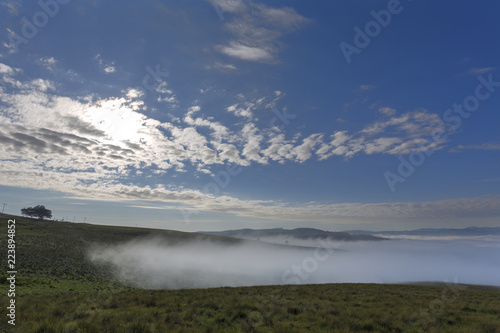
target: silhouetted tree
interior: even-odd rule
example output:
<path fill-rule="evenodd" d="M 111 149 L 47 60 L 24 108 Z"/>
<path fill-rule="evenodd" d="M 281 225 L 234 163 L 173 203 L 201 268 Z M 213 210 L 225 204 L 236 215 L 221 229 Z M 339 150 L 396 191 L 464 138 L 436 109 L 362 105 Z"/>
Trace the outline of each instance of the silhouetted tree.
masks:
<path fill-rule="evenodd" d="M 35 214 L 33 207 L 27 207 L 29 208 L 25 208 L 21 209 L 21 214 L 24 216 L 32 217 L 36 215 Z"/>
<path fill-rule="evenodd" d="M 36 217 L 37 217 L 42 220 L 45 218 L 52 218 L 52 211 L 45 208 L 46 207 L 42 205 L 38 205 L 34 207 L 30 207 L 21 209 L 21 213 L 23 216 Z"/>

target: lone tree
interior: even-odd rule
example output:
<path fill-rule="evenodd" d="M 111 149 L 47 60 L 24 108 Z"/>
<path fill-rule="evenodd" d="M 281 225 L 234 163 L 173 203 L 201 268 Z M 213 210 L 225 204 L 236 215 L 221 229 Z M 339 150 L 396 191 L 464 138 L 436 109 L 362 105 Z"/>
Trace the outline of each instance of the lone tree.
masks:
<path fill-rule="evenodd" d="M 34 207 L 30 207 L 21 209 L 21 213 L 23 216 L 27 216 L 32 217 L 30 218 L 36 217 L 42 220 L 45 218 L 52 218 L 52 211 L 45 208 L 46 207 L 42 205 L 38 205 Z"/>

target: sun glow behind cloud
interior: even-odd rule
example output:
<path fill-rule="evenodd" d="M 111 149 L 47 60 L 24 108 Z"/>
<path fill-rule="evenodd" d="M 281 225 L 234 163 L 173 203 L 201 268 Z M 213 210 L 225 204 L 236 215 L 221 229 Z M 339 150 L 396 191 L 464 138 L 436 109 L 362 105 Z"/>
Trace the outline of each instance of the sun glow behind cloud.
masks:
<path fill-rule="evenodd" d="M 136 102 L 120 98 L 112 98 L 114 99 L 101 100 L 87 108 L 83 117 L 89 119 L 89 124 L 98 130 L 103 132 L 108 142 L 106 143 L 121 145 L 126 142 L 140 143 L 144 136 L 148 136 L 149 132 L 146 127 L 147 117 L 137 111 L 143 104 L 142 100 Z"/>

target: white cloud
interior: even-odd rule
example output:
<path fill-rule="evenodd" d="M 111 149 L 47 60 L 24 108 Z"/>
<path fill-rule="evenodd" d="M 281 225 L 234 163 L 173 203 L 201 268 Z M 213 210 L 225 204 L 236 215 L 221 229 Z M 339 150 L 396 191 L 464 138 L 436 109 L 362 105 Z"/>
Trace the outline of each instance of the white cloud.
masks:
<path fill-rule="evenodd" d="M 18 1 L 12 0 L 8 0 L 0 3 L 0 5 L 1 5 L 7 8 L 10 15 L 15 16 L 17 16 L 19 13 L 19 8 L 21 7 L 21 3 Z"/>
<path fill-rule="evenodd" d="M 378 111 L 382 114 L 387 116 L 391 116 L 395 114 L 397 111 L 395 109 L 388 107 L 382 107 L 381 109 L 380 107 Z"/>
<path fill-rule="evenodd" d="M 213 136 L 219 141 L 226 137 L 229 132 L 228 128 L 220 123 L 221 122 L 216 122 L 198 117 L 193 119 L 193 115 L 202 109 L 198 106 L 194 106 L 189 108 L 187 113 L 183 120 L 188 124 L 194 126 L 208 127 L 213 130 Z"/>
<path fill-rule="evenodd" d="M 283 45 L 279 39 L 286 33 L 292 32 L 308 21 L 308 20 L 289 7 L 277 8 L 268 7 L 262 4 L 256 4 L 251 1 L 243 2 L 234 1 L 230 6 L 228 0 L 212 0 L 211 2 L 220 9 L 228 8 L 227 12 L 234 13 L 233 19 L 225 23 L 225 28 L 235 36 L 227 45 L 218 45 L 217 48 L 220 52 L 232 57 L 247 61 L 268 62 L 273 61 Z"/>
<path fill-rule="evenodd" d="M 338 155 L 342 156 L 346 154 L 348 149 L 344 145 L 347 141 L 351 139 L 351 136 L 347 135 L 347 131 L 339 131 L 330 136 L 332 140 L 328 143 L 321 144 L 320 148 L 315 152 L 319 156 L 319 160 L 323 160 L 328 158 L 334 155 Z"/>
<path fill-rule="evenodd" d="M 10 94 L 0 93 L 0 100 L 7 106 L 0 108 L 3 119 L 2 138 L 5 143 L 1 148 L 5 153 L 4 158 L 17 154 L 27 160 L 35 156 L 38 161 L 46 166 L 50 164 L 57 170 L 79 170 L 83 167 L 88 169 L 93 165 L 102 165 L 109 169 L 123 169 L 127 166 L 138 166 L 141 162 L 148 166 L 154 165 L 164 170 L 168 169 L 178 162 L 173 155 L 174 150 L 166 150 L 156 151 L 156 149 L 175 144 L 169 141 L 158 128 L 160 123 L 140 113 L 142 101 L 136 99 L 140 95 L 132 89 L 126 92 L 127 97 L 103 99 L 92 102 L 77 101 L 66 97 L 46 94 L 53 83 L 40 79 L 18 86 L 18 92 Z M 80 177 L 87 180 L 87 174 Z"/>
<path fill-rule="evenodd" d="M 255 61 L 263 61 L 270 60 L 272 57 L 271 53 L 261 48 L 257 47 L 246 46 L 236 42 L 231 42 L 229 46 L 220 46 L 219 49 L 221 52 L 229 56 L 237 58 L 244 60 Z"/>
<path fill-rule="evenodd" d="M 103 68 L 104 72 L 110 74 L 108 73 L 112 73 L 116 72 L 116 70 L 114 66 L 107 66 Z"/>
<path fill-rule="evenodd" d="M 175 105 L 177 104 L 177 100 L 175 96 L 174 94 L 174 96 L 166 97 L 158 97 L 157 102 L 164 102 Z"/>
<path fill-rule="evenodd" d="M 259 131 L 253 123 L 248 123 L 244 125 L 242 131 L 242 135 L 246 142 L 242 152 L 242 155 L 246 157 L 246 159 L 250 161 L 254 161 L 263 164 L 267 164 L 268 161 L 267 158 L 260 156 L 261 148 L 260 144 L 264 137 L 263 135 L 259 134 L 258 135 Z"/>
<path fill-rule="evenodd" d="M 28 85 L 30 88 L 31 89 L 36 89 L 43 92 L 46 92 L 50 90 L 55 90 L 55 85 L 50 81 L 38 78 L 31 81 Z"/>
<path fill-rule="evenodd" d="M 13 42 L 12 43 L 8 43 L 4 41 L 2 44 L 8 51 L 11 54 L 15 53 L 18 51 L 17 44 Z M 9 28 L 5 28 L 6 31 L 9 36 L 15 36 L 16 34 L 17 33 L 13 30 Z"/>
<path fill-rule="evenodd" d="M 483 143 L 485 144 L 477 145 L 459 145 L 454 148 L 452 148 L 451 152 L 459 152 L 465 149 L 480 150 L 500 150 L 500 144 L 494 143 Z"/>
<path fill-rule="evenodd" d="M 129 88 L 126 92 L 126 96 L 130 99 L 134 99 L 142 97 L 144 94 L 144 92 L 140 90 L 132 88 Z"/>
<path fill-rule="evenodd" d="M 55 71 L 55 67 L 57 63 L 57 60 L 53 57 L 43 57 L 38 60 L 38 63 L 48 70 L 51 71 Z"/>
<path fill-rule="evenodd" d="M 396 155 L 403 154 L 408 154 L 415 150 L 424 151 L 431 149 L 440 149 L 439 145 L 431 139 L 433 134 L 437 131 L 445 131 L 445 125 L 438 115 L 430 113 L 424 110 L 415 111 L 392 117 L 387 120 L 369 124 L 357 133 L 349 134 L 345 131 L 340 131 L 335 133 L 333 139 L 330 143 L 326 142 L 321 143 L 320 147 L 316 153 L 321 161 L 334 155 L 338 155 L 350 158 L 362 152 L 368 154 L 379 153 Z"/>
<path fill-rule="evenodd" d="M 96 54 L 94 57 L 94 58 L 98 63 L 100 68 L 104 73 L 108 74 L 116 72 L 115 63 L 115 61 L 113 61 L 109 62 L 104 60 L 100 54 Z"/>
<path fill-rule="evenodd" d="M 253 117 L 253 113 L 252 111 L 255 107 L 255 103 L 246 102 L 245 101 L 244 106 L 240 106 L 240 104 L 234 104 L 226 108 L 227 111 L 232 113 L 237 116 L 242 117 L 251 118 Z"/>
<path fill-rule="evenodd" d="M 293 151 L 296 156 L 297 161 L 301 162 L 301 163 L 307 160 L 311 157 L 313 153 L 313 149 L 319 144 L 323 142 L 323 135 L 321 134 L 313 134 L 308 137 L 304 139 L 302 144 L 294 148 Z"/>
<path fill-rule="evenodd" d="M 500 178 L 488 178 L 490 179 L 484 179 L 480 181 L 482 182 L 495 182 L 500 181 Z"/>
<path fill-rule="evenodd" d="M 470 69 L 468 73 L 475 76 L 491 72 L 496 70 L 496 68 L 492 67 L 485 67 L 483 68 L 474 68 Z"/>
<path fill-rule="evenodd" d="M 362 85 L 360 85 L 359 88 L 360 91 L 368 91 L 373 89 L 377 86 L 364 84 Z"/>
<path fill-rule="evenodd" d="M 256 4 L 252 5 L 259 10 L 259 14 L 264 22 L 270 25 L 273 25 L 279 28 L 287 31 L 291 31 L 295 30 L 299 28 L 301 24 L 305 23 L 309 20 L 299 14 L 291 7 L 275 8 L 268 7 L 262 4 Z"/>
<path fill-rule="evenodd" d="M 221 10 L 221 11 L 231 13 L 236 13 L 241 11 L 245 9 L 245 5 L 243 0 L 209 0 L 210 3 L 214 6 Z"/>
<path fill-rule="evenodd" d="M 173 94 L 172 90 L 168 89 L 167 88 L 167 82 L 163 81 L 158 86 L 155 91 L 162 94 Z"/>
<path fill-rule="evenodd" d="M 158 86 L 155 91 L 159 93 L 161 95 L 157 98 L 157 102 L 161 103 L 164 102 L 170 104 L 170 108 L 171 107 L 175 108 L 179 106 L 179 103 L 175 95 L 172 90 L 167 88 L 168 85 L 167 82 L 163 81 Z"/>
<path fill-rule="evenodd" d="M 279 134 L 269 140 L 270 146 L 262 151 L 262 154 L 267 157 L 282 164 L 288 160 L 292 160 L 295 156 L 294 149 L 294 143 L 285 140 L 284 134 Z"/>
<path fill-rule="evenodd" d="M 0 74 L 9 75 L 10 75 L 14 74 L 15 70 L 15 69 L 9 66 L 2 63 L 0 63 Z"/>
<path fill-rule="evenodd" d="M 366 154 L 382 153 L 388 151 L 389 148 L 394 146 L 394 145 L 402 143 L 402 139 L 393 137 L 385 137 L 383 138 L 379 138 L 372 141 L 373 142 L 366 143 L 365 150 Z"/>
<path fill-rule="evenodd" d="M 251 163 L 245 160 L 240 157 L 240 153 L 237 147 L 233 144 L 221 143 L 217 141 L 212 141 L 213 145 L 219 153 L 219 157 L 221 162 L 234 163 L 243 166 L 249 166 Z"/>
<path fill-rule="evenodd" d="M 219 62 L 217 62 L 212 65 L 207 66 L 206 68 L 209 69 L 216 69 L 222 71 L 233 71 L 237 69 L 233 64 L 223 64 Z"/>

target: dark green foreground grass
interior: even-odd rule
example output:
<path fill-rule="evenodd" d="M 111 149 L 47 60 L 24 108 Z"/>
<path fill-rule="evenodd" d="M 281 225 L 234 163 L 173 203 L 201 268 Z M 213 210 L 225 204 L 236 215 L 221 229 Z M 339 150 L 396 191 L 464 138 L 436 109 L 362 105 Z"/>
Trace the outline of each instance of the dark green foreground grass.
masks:
<path fill-rule="evenodd" d="M 134 289 L 115 283 L 104 268 L 91 265 L 85 258 L 85 248 L 94 243 L 114 243 L 158 233 L 172 242 L 181 242 L 194 237 L 208 237 L 176 232 L 49 222 L 40 222 L 17 218 L 16 255 L 18 269 L 16 291 L 16 329 L 7 324 L 6 309 L 9 299 L 6 295 L 7 286 L 4 275 L 1 279 L 2 293 L 0 304 L 4 311 L 0 325 L 0 331 L 11 332 L 451 332 L 500 332 L 500 288 L 444 284 L 422 285 L 342 284 L 276 286 L 155 291 Z M 2 257 L 6 259 L 6 218 L 0 217 L 3 227 L 0 231 Z M 3 262 L 1 274 L 7 270 Z M 217 239 L 222 242 L 232 242 L 231 240 Z"/>
<path fill-rule="evenodd" d="M 330 284 L 324 285 L 280 286 L 153 291 L 112 289 L 98 293 L 69 293 L 46 295 L 19 295 L 18 304 L 17 332 L 451 332 L 500 332 L 500 307 L 498 291 L 476 290 L 457 290 L 456 295 L 446 286 L 423 286 L 356 284 Z M 442 301 L 443 290 L 450 290 L 448 295 L 449 302 Z M 0 327 L 7 329 L 6 319 Z M 7 300 L 3 295 L 1 304 L 6 304 Z"/>

